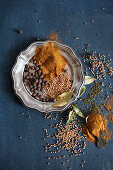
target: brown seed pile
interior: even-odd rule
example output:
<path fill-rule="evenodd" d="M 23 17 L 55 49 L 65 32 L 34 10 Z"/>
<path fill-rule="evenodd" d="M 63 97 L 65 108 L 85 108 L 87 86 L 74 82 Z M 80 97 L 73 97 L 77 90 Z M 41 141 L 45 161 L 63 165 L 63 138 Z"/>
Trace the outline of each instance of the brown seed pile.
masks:
<path fill-rule="evenodd" d="M 56 123 L 58 122 L 58 114 L 52 114 L 54 113 L 47 114 L 46 112 L 45 117 L 45 118 L 50 120 L 51 121 L 50 125 L 49 123 L 49 129 L 44 129 L 43 128 L 45 137 L 42 139 L 46 142 L 44 146 L 44 151 L 47 152 L 51 153 L 52 154 L 48 157 L 47 158 L 47 164 L 51 162 L 48 162 L 53 159 L 58 161 L 59 159 L 63 161 L 60 163 L 64 166 L 66 166 L 68 164 L 67 168 L 70 169 L 71 169 L 70 164 L 69 165 L 71 157 L 75 156 L 73 157 L 79 156 L 84 153 L 86 147 L 86 143 L 82 137 L 84 138 L 82 135 L 81 129 L 81 125 L 79 124 L 77 125 L 73 122 L 69 124 L 63 124 L 63 118 L 61 118 L 59 123 Z M 62 152 L 62 149 L 64 149 L 69 153 L 69 157 L 65 156 Z M 84 166 L 83 164 L 85 161 L 86 160 L 81 160 L 82 167 L 83 166 Z M 46 141 L 53 141 L 54 138 L 54 142 L 53 143 L 49 143 Z M 54 123 L 52 124 L 52 121 L 56 122 L 54 125 Z M 50 129 L 51 126 L 52 129 Z M 51 120 L 49 119 L 53 119 Z M 57 122 L 55 121 L 57 120 Z M 50 132 L 52 133 L 49 133 Z M 48 153 L 47 154 L 48 156 Z"/>
<path fill-rule="evenodd" d="M 105 65 L 108 69 L 109 73 L 108 73 L 111 77 L 113 74 L 113 67 L 109 66 L 110 64 L 111 63 L 106 63 Z"/>
<path fill-rule="evenodd" d="M 56 137 L 58 140 L 57 139 L 57 144 L 60 143 L 61 143 L 62 149 L 71 150 L 75 157 L 76 156 L 78 155 L 77 152 L 76 148 L 77 144 L 78 141 L 82 139 L 81 138 L 84 136 L 81 136 L 79 130 L 80 132 L 80 130 L 75 123 L 76 122 L 72 122 L 72 123 L 64 125 L 58 125 L 57 128 L 58 126 Z M 83 147 L 85 150 L 85 146 L 83 143 Z M 81 149 L 78 150 L 81 151 Z"/>
<path fill-rule="evenodd" d="M 53 99 L 57 97 L 59 95 L 69 90 L 70 90 L 71 86 L 72 86 L 72 82 L 69 77 L 68 73 L 64 71 L 64 72 L 61 73 L 59 77 L 56 77 L 50 80 L 50 82 L 48 82 L 48 83 L 44 88 L 44 89 L 46 92 L 45 91 L 44 96 L 46 95 L 47 96 Z"/>
<path fill-rule="evenodd" d="M 105 67 L 107 67 L 109 72 L 110 73 L 108 73 L 111 77 L 113 73 L 113 68 L 108 65 L 112 64 L 109 62 L 110 63 L 106 63 L 107 60 L 107 62 L 112 60 L 111 59 L 107 59 L 106 61 L 106 56 L 104 55 L 100 55 L 100 52 L 97 57 L 96 55 L 95 57 L 94 53 L 89 53 L 83 56 L 84 60 L 84 62 L 89 61 L 90 63 L 90 68 L 89 68 L 91 72 L 94 76 L 96 76 L 97 79 L 104 79 L 102 78 L 106 79 L 105 76 L 106 76 L 106 72 Z"/>

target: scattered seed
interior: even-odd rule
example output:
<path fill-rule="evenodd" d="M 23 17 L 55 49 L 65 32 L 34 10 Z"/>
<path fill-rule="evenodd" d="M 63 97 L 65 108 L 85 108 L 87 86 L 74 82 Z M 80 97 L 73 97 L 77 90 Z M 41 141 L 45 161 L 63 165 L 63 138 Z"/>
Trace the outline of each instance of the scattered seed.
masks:
<path fill-rule="evenodd" d="M 22 137 L 20 136 L 17 137 L 20 139 L 22 139 Z"/>
<path fill-rule="evenodd" d="M 20 34 L 24 33 L 21 31 L 23 30 L 21 30 L 16 31 Z"/>
<path fill-rule="evenodd" d="M 93 21 L 95 20 L 90 20 L 91 23 L 95 22 Z"/>
<path fill-rule="evenodd" d="M 30 118 L 30 116 L 28 115 L 25 117 Z"/>
<path fill-rule="evenodd" d="M 69 160 L 65 160 L 68 162 L 69 162 Z"/>
<path fill-rule="evenodd" d="M 24 115 L 24 112 L 20 113 L 23 115 Z"/>
<path fill-rule="evenodd" d="M 76 37 L 74 37 L 72 38 L 78 40 L 80 38 Z"/>
<path fill-rule="evenodd" d="M 40 20 L 36 20 L 38 21 L 39 24 L 40 22 Z"/>
<path fill-rule="evenodd" d="M 85 162 L 85 160 L 81 160 L 84 162 Z"/>
<path fill-rule="evenodd" d="M 100 34 L 98 32 L 97 36 L 100 37 Z"/>

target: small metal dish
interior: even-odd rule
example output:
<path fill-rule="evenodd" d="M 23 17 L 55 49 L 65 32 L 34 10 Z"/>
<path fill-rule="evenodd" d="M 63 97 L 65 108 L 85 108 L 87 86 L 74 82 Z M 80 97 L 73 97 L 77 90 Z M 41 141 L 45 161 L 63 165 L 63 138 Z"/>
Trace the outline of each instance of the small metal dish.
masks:
<path fill-rule="evenodd" d="M 70 68 L 70 74 L 73 79 L 73 83 L 71 89 L 75 88 L 76 89 L 73 94 L 73 96 L 65 106 L 61 107 L 56 107 L 50 106 L 54 103 L 48 102 L 42 102 L 35 99 L 29 94 L 24 85 L 23 80 L 23 74 L 25 66 L 34 55 L 35 54 L 35 50 L 37 46 L 44 46 L 47 42 L 48 41 L 40 42 L 41 41 L 33 43 L 28 47 L 28 48 L 20 53 L 17 57 L 16 63 L 15 64 L 12 70 L 12 76 L 14 83 L 14 89 L 16 94 L 22 101 L 27 107 L 32 108 L 38 110 L 42 112 L 48 112 L 59 111 L 63 111 L 70 105 L 74 102 L 76 101 L 79 96 L 81 89 L 84 83 L 84 79 L 83 68 L 80 60 L 76 55 L 71 48 L 55 41 L 52 42 L 60 49 L 60 52 L 66 59 Z"/>

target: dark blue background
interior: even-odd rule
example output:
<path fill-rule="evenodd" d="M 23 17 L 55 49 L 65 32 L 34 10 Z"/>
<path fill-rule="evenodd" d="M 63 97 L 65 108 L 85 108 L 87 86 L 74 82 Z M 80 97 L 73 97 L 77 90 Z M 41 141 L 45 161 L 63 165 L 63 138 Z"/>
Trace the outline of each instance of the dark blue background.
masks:
<path fill-rule="evenodd" d="M 13 86 L 11 78 L 11 69 L 19 52 L 23 50 L 31 43 L 35 41 L 38 37 L 43 40 L 47 39 L 48 34 L 53 31 L 57 32 L 60 31 L 59 36 L 63 43 L 68 45 L 73 48 L 82 60 L 82 55 L 84 44 L 88 43 L 90 44 L 89 51 L 94 50 L 106 55 L 109 54 L 113 55 L 113 0 L 0 0 L 0 72 L 1 70 L 0 79 L 0 170 L 60 170 L 67 169 L 68 165 L 74 170 L 80 170 L 80 160 L 85 158 L 84 169 L 87 170 L 113 170 L 113 138 L 108 144 L 105 149 L 101 150 L 97 148 L 94 144 L 87 143 L 85 154 L 79 157 L 71 158 L 70 162 L 66 166 L 62 166 L 61 160 L 51 160 L 51 166 L 47 166 L 47 158 L 48 154 L 43 151 L 44 140 L 43 142 L 42 138 L 44 135 L 42 129 L 46 127 L 49 121 L 47 122 L 42 113 L 35 110 L 31 110 L 22 105 L 19 99 L 14 95 Z M 22 30 L 23 34 L 21 35 L 16 32 L 16 30 Z M 107 81 L 111 82 L 113 80 L 108 76 Z M 71 37 L 79 37 L 79 40 L 75 40 Z M 19 139 L 18 136 L 22 136 L 22 139 Z M 30 119 L 25 116 L 30 115 Z M 100 37 L 96 36 L 99 32 Z M 94 23 L 93 23 L 89 20 L 94 20 Z M 70 156 L 66 153 L 67 158 Z M 36 21 L 40 19 L 40 23 Z M 24 111 L 24 115 L 20 114 Z M 103 6 L 104 10 L 101 9 Z M 78 44 L 79 50 L 77 47 Z"/>

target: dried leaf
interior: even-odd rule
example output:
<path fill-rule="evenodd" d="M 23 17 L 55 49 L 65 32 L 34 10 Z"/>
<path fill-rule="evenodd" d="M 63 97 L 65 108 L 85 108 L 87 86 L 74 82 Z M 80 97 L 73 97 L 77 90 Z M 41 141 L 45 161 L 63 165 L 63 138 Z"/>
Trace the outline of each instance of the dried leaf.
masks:
<path fill-rule="evenodd" d="M 76 112 L 72 110 L 69 112 L 67 123 L 71 123 L 74 119 L 75 121 L 76 116 Z"/>
<path fill-rule="evenodd" d="M 83 95 L 86 89 L 86 88 L 87 87 L 83 86 L 80 92 L 80 93 L 79 97 Z"/>
<path fill-rule="evenodd" d="M 79 109 L 76 104 L 73 104 L 73 110 L 75 111 L 77 115 L 83 118 L 85 118 L 85 117 L 81 111 Z"/>
<path fill-rule="evenodd" d="M 57 102 L 51 106 L 56 107 L 60 107 L 66 105 L 72 96 L 73 92 L 71 91 L 67 91 L 69 92 L 62 93 L 61 95 L 57 96 L 56 100 L 59 102 Z"/>
<path fill-rule="evenodd" d="M 68 91 L 63 93 L 62 94 L 57 96 L 56 99 L 58 101 L 68 97 L 72 96 L 72 91 Z"/>
<path fill-rule="evenodd" d="M 90 84 L 94 81 L 97 80 L 93 77 L 87 76 L 85 76 L 85 85 Z"/>
<path fill-rule="evenodd" d="M 54 104 L 51 105 L 54 107 L 61 107 L 67 104 L 69 102 L 65 99 L 61 100 L 60 100 Z"/>

